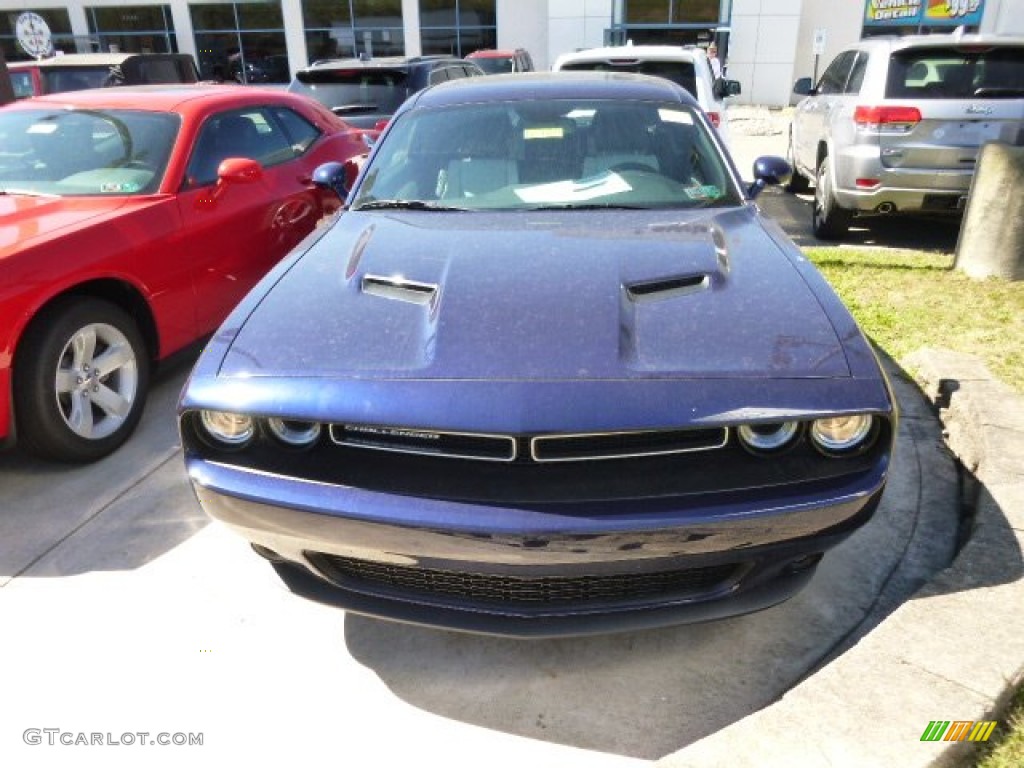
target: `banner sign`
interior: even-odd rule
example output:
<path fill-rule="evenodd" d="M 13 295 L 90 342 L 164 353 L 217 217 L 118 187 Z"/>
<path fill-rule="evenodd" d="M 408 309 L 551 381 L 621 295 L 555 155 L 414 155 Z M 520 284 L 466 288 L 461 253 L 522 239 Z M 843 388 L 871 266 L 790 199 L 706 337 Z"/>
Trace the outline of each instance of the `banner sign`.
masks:
<path fill-rule="evenodd" d="M 867 26 L 939 26 L 980 25 L 984 11 L 984 0 L 866 0 L 864 24 Z"/>

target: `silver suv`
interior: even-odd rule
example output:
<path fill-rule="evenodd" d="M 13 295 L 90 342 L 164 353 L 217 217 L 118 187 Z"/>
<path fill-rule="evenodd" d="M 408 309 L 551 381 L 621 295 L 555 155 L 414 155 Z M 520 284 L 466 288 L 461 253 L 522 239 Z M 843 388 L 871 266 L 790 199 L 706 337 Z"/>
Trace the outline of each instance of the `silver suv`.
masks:
<path fill-rule="evenodd" d="M 980 147 L 990 141 L 1024 145 L 1024 39 L 984 35 L 935 34 L 922 36 L 872 38 L 861 41 L 836 56 L 813 88 L 809 79 L 797 81 L 793 92 L 807 95 L 796 107 L 790 131 L 788 157 L 794 172 L 788 189 L 798 193 L 814 182 L 813 231 L 821 239 L 840 239 L 845 235 L 854 216 L 905 213 L 957 214 L 963 211 Z"/>

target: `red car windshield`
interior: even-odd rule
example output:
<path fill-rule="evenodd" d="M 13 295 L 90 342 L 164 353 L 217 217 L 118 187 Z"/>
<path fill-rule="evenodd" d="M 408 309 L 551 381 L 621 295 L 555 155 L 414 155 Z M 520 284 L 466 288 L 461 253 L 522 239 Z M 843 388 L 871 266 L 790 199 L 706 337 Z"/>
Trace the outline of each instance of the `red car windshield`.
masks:
<path fill-rule="evenodd" d="M 175 114 L 134 111 L 74 111 L 47 109 L 43 110 L 5 110 L 0 113 L 0 192 L 63 195 L 134 195 L 151 193 L 157 189 L 165 171 L 181 120 Z"/>

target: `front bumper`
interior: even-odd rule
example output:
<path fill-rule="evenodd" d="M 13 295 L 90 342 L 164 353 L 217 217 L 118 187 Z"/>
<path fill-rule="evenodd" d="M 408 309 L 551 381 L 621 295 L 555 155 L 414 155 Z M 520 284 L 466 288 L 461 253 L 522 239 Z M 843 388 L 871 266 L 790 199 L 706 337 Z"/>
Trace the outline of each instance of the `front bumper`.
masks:
<path fill-rule="evenodd" d="M 585 503 L 537 504 L 503 507 L 402 496 L 285 477 L 215 462 L 187 455 L 187 471 L 205 511 L 244 535 L 296 592 L 363 614 L 426 625 L 513 636 L 545 636 L 594 633 L 715 619 L 759 610 L 789 598 L 808 582 L 820 556 L 869 519 L 881 498 L 886 462 L 865 473 L 793 489 L 723 494 L 702 505 L 670 498 L 629 500 L 609 507 Z"/>

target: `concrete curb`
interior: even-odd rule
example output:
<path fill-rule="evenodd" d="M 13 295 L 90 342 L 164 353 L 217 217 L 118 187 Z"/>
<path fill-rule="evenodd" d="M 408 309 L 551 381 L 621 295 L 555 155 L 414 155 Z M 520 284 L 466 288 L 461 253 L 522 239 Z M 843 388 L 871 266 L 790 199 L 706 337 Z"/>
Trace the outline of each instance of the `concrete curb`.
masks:
<path fill-rule="evenodd" d="M 869 766 L 910 768 L 961 765 L 973 748 L 966 742 L 921 742 L 931 720 L 976 721 L 993 719 L 1024 675 L 1024 564 L 1024 398 L 997 381 L 974 357 L 940 350 L 921 350 L 907 359 L 937 406 L 948 433 L 948 443 L 968 471 L 968 508 L 973 505 L 967 540 L 953 562 L 854 646 L 771 705 L 658 762 L 665 768 L 688 766 Z"/>

